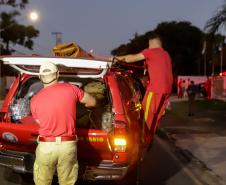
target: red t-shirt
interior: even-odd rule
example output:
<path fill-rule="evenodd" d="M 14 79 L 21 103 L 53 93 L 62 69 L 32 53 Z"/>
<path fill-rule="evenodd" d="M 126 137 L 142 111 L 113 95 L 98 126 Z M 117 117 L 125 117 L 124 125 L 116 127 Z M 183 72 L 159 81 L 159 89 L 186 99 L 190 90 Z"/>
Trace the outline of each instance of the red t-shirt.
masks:
<path fill-rule="evenodd" d="M 146 63 L 148 67 L 149 79 L 150 81 L 147 88 L 151 91 L 158 93 L 171 93 L 173 81 L 172 68 L 171 59 L 168 53 L 162 48 L 155 48 L 151 49 L 149 48 L 142 51 L 142 53 L 146 59 Z"/>
<path fill-rule="evenodd" d="M 77 101 L 81 101 L 84 95 L 83 91 L 77 87 L 73 85 L 65 83 L 56 83 L 43 89 L 31 99 L 31 108 L 32 116 L 40 121 L 39 135 L 48 137 L 49 136 L 71 136 L 76 134 L 76 123 L 75 125 L 76 117 L 76 105 Z"/>

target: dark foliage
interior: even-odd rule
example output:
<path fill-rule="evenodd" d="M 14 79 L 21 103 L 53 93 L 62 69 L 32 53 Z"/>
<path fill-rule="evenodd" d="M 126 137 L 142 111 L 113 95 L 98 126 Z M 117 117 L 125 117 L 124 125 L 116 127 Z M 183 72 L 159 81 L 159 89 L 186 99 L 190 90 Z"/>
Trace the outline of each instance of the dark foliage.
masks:
<path fill-rule="evenodd" d="M 22 9 L 25 8 L 26 4 L 28 4 L 28 0 L 0 0 L 0 4 L 1 6 L 4 5 L 10 6 L 15 8 L 18 7 Z"/>
<path fill-rule="evenodd" d="M 25 26 L 21 24 L 17 23 L 16 19 L 15 18 L 21 14 L 17 11 L 13 11 L 11 12 L 3 12 L 0 14 L 1 22 L 1 38 L 4 44 L 2 45 L 1 46 L 1 54 L 10 54 L 14 52 L 14 51 L 9 45 L 10 43 L 14 45 L 16 44 L 20 45 L 29 49 L 33 49 L 33 40 L 31 40 L 39 35 L 39 31 L 37 30 L 32 26 Z"/>
<path fill-rule="evenodd" d="M 206 30 L 210 33 L 216 33 L 221 27 L 225 27 L 226 25 L 226 1 L 224 1 L 224 3 L 221 7 L 220 6 L 217 10 L 213 16 L 213 17 L 210 18 L 207 22 L 205 26 L 205 30 Z"/>
<path fill-rule="evenodd" d="M 112 55 L 118 55 L 133 54 L 139 52 L 148 47 L 148 37 L 153 31 L 158 33 L 162 38 L 163 42 L 163 46 L 170 54 L 172 58 L 173 62 L 173 70 L 175 75 L 196 75 L 200 73 L 200 67 L 201 53 L 204 33 L 196 27 L 191 25 L 191 23 L 186 21 L 180 22 L 173 21 L 171 22 L 163 22 L 158 25 L 154 30 L 147 32 L 143 35 L 138 36 L 138 34 L 135 34 L 134 38 L 129 41 L 129 43 L 120 45 L 119 47 L 111 51 Z"/>

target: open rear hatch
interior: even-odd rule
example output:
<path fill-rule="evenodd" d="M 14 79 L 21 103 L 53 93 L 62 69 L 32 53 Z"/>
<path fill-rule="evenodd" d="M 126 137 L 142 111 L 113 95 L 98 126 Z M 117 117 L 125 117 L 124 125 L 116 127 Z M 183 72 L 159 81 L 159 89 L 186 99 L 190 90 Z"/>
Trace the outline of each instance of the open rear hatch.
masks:
<path fill-rule="evenodd" d="M 77 76 L 81 78 L 88 78 L 86 77 L 95 78 L 103 78 L 103 77 L 111 66 L 111 62 L 104 61 L 92 59 L 74 58 L 49 57 L 17 57 L 5 56 L 7 57 L 2 57 L 4 64 L 7 64 L 16 69 L 22 73 L 24 73 L 34 75 L 39 75 L 38 72 L 39 66 L 43 63 L 48 61 L 49 62 L 55 63 L 59 68 L 60 73 L 72 73 Z"/>
<path fill-rule="evenodd" d="M 2 148 L 10 150 L 25 152 L 34 152 L 36 145 L 36 139 L 38 135 L 38 127 L 35 123 L 30 114 L 29 105 L 31 97 L 39 91 L 43 87 L 37 76 L 38 74 L 38 70 L 41 64 L 46 61 L 50 61 L 58 65 L 61 76 L 60 81 L 74 84 L 79 86 L 84 89 L 89 83 L 98 84 L 104 87 L 104 104 L 97 108 L 88 110 L 83 108 L 85 107 L 80 104 L 78 105 L 77 118 L 77 124 L 79 140 L 79 156 L 88 161 L 98 161 L 104 159 L 112 159 L 112 153 L 109 141 L 110 134 L 112 130 L 112 110 L 109 92 L 103 79 L 111 64 L 110 62 L 87 59 L 65 58 L 54 57 L 50 58 L 40 57 L 15 57 L 7 56 L 2 58 L 4 64 L 9 65 L 18 70 L 21 74 L 13 84 L 6 98 L 0 113 L 5 115 L 0 121 L 0 141 L 2 144 Z"/>

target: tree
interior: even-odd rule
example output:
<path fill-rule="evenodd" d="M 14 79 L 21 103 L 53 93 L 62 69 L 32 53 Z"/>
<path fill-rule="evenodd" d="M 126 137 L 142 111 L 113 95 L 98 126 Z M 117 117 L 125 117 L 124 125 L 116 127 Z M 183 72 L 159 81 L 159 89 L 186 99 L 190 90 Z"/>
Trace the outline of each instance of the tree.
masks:
<path fill-rule="evenodd" d="M 218 68 L 217 72 L 221 72 L 222 68 L 226 68 L 225 67 L 224 63 L 219 64 L 219 61 L 222 61 L 223 63 L 223 59 L 225 54 L 225 36 L 219 35 L 221 34 L 216 34 L 222 27 L 226 28 L 226 1 L 224 1 L 223 5 L 217 9 L 214 15 L 207 21 L 205 26 L 204 29 L 205 30 L 208 32 L 207 34 L 210 41 L 210 44 L 212 48 L 211 57 L 212 72 L 214 73 L 216 67 Z"/>
<path fill-rule="evenodd" d="M 170 22 L 163 22 L 158 25 L 155 29 L 145 33 L 144 35 L 135 34 L 133 39 L 130 40 L 129 43 L 120 45 L 119 47 L 114 49 L 111 53 L 114 55 L 118 55 L 131 54 L 139 52 L 148 47 L 148 37 L 150 33 L 154 31 L 158 33 L 162 36 L 163 41 L 164 45 L 163 47 L 169 52 L 172 58 L 173 62 L 173 71 L 175 76 L 180 75 L 196 75 L 201 73 L 201 65 L 200 67 L 201 54 L 203 38 L 204 34 L 198 27 L 192 26 L 190 22 L 183 21 L 181 22 L 172 21 Z"/>
<path fill-rule="evenodd" d="M 32 49 L 33 45 L 33 41 L 32 39 L 38 36 L 39 32 L 40 31 L 36 30 L 33 26 L 25 26 L 17 23 L 15 19 L 16 16 L 20 15 L 18 11 L 14 11 L 12 12 L 7 13 L 5 12 L 1 13 L 0 18 L 1 16 L 1 40 L 2 40 L 4 44 L 1 45 L 1 54 L 10 54 L 15 51 L 13 49 L 9 47 L 10 42 L 15 45 L 16 44 L 23 46 L 29 49 Z"/>
<path fill-rule="evenodd" d="M 134 54 L 138 52 L 139 52 L 147 47 L 148 47 L 148 38 L 146 34 L 142 35 L 139 36 L 136 32 L 133 39 L 130 39 L 129 43 L 120 45 L 119 47 L 112 50 L 111 53 L 113 55 L 121 55 L 130 54 Z"/>
<path fill-rule="evenodd" d="M 218 9 L 212 18 L 209 19 L 206 24 L 204 29 L 208 31 L 210 33 L 215 33 L 221 28 L 219 27 L 226 26 L 226 2 L 225 0 L 222 6 L 223 7 L 218 8 Z"/>
<path fill-rule="evenodd" d="M 28 4 L 28 0 L 1 0 L 0 3 L 1 6 L 4 5 L 10 6 L 16 8 L 16 7 L 20 7 L 21 9 L 25 8 L 25 5 Z"/>
<path fill-rule="evenodd" d="M 201 58 L 202 42 L 204 34 L 203 33 L 200 29 L 194 26 L 189 22 L 185 21 L 178 22 L 174 21 L 170 22 L 166 22 L 160 23 L 154 31 L 158 33 L 162 36 L 164 47 L 170 54 L 172 58 L 173 62 L 173 70 L 175 75 L 196 75 L 200 74 L 201 70 L 200 61 Z"/>
<path fill-rule="evenodd" d="M 221 72 L 221 67 L 224 68 L 224 64 L 223 63 L 221 64 L 222 59 L 225 58 L 225 43 L 224 45 L 225 36 L 224 36 L 220 34 L 206 33 L 205 36 L 205 46 L 206 44 L 205 50 L 206 51 L 202 53 L 206 56 L 205 57 L 207 68 L 207 74 L 212 74 Z M 220 57 L 224 56 L 223 57 L 223 58 Z"/>
<path fill-rule="evenodd" d="M 0 5 L 2 9 L 3 5 L 8 11 L 1 12 L 0 17 L 0 55 L 7 55 L 11 54 L 16 51 L 14 49 L 10 47 L 10 44 L 16 45 L 20 45 L 24 47 L 29 49 L 33 49 L 33 44 L 34 44 L 32 39 L 38 36 L 40 31 L 36 30 L 33 26 L 25 26 L 21 24 L 19 24 L 16 20 L 17 17 L 20 16 L 19 10 L 23 10 L 28 3 L 28 0 L 0 0 Z M 6 84 L 5 74 L 6 76 L 10 71 L 6 66 L 2 65 L 2 62 L 0 62 L 0 98 L 4 96 L 5 92 Z"/>

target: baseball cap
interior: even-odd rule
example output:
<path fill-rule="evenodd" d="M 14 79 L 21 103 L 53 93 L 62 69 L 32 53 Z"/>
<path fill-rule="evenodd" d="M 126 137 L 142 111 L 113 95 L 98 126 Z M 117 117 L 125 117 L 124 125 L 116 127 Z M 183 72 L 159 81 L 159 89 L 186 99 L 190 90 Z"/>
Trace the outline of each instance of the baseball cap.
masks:
<path fill-rule="evenodd" d="M 53 63 L 51 62 L 47 62 L 43 63 L 40 67 L 39 72 L 40 75 L 48 75 L 54 73 L 56 73 L 58 70 L 57 66 Z"/>

